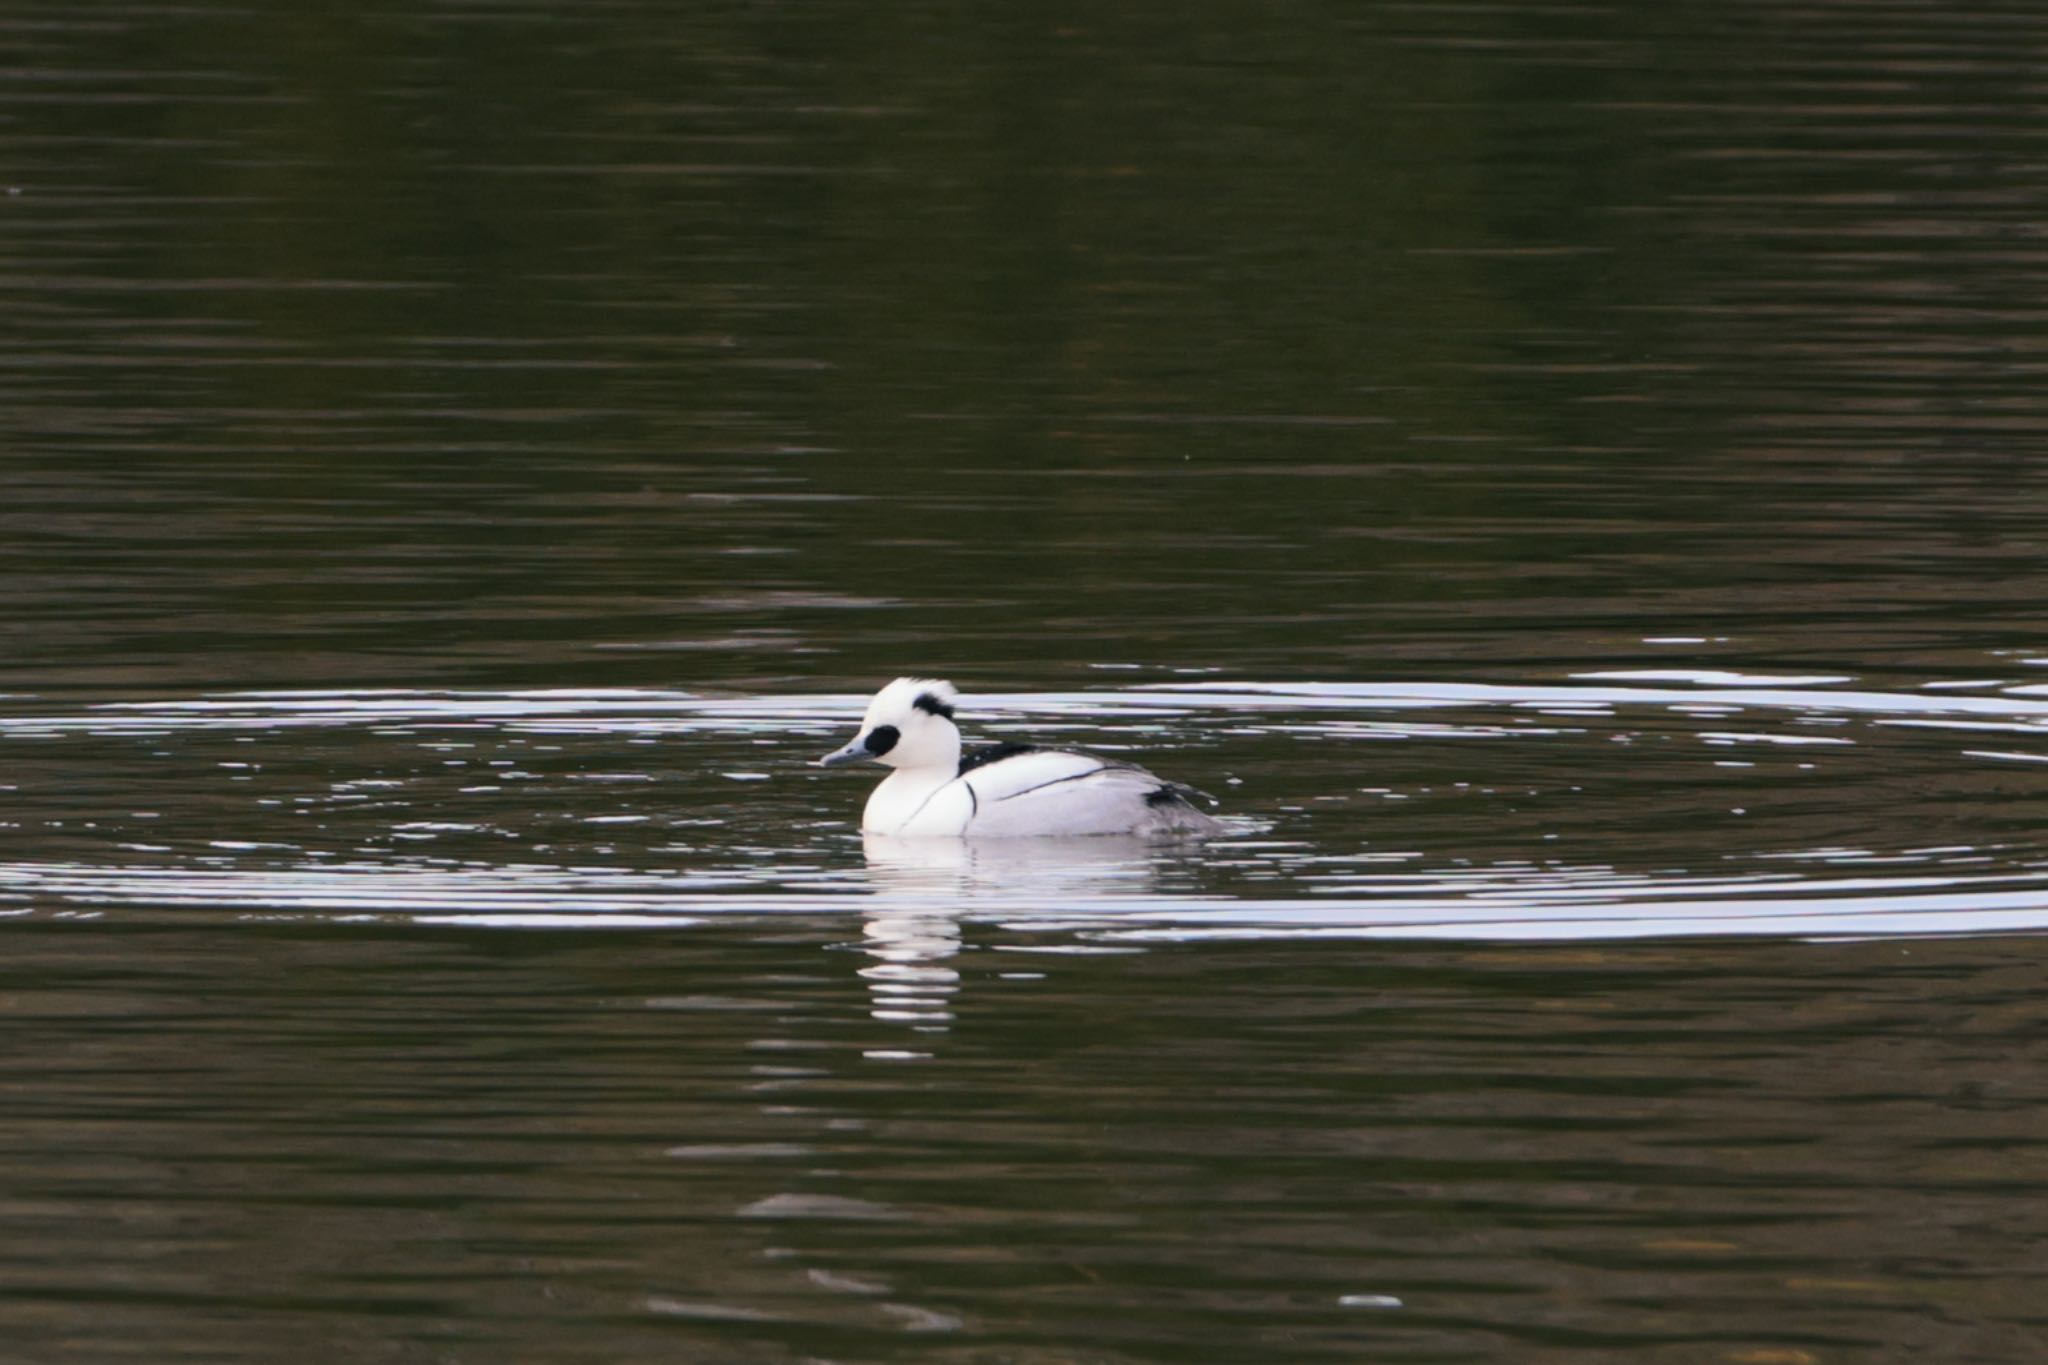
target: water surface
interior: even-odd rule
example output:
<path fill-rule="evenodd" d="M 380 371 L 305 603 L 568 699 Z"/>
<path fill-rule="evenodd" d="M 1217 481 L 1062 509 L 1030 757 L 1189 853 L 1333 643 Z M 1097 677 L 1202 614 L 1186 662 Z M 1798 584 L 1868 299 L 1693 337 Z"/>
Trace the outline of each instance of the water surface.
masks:
<path fill-rule="evenodd" d="M 503 3 L 268 14 L 208 5 L 17 5 L 0 36 L 0 933 L 4 935 L 0 1337 L 22 1362 L 356 1360 L 1860 1362 L 2039 1358 L 2041 931 L 2048 926 L 2048 512 L 2037 6 L 1316 5 L 977 14 L 929 7 Z M 953 677 L 973 735 L 1093 746 L 1216 793 L 1231 829 L 1208 845 L 941 846 L 862 841 L 866 775 L 813 770 L 880 682 L 903 671 Z"/>

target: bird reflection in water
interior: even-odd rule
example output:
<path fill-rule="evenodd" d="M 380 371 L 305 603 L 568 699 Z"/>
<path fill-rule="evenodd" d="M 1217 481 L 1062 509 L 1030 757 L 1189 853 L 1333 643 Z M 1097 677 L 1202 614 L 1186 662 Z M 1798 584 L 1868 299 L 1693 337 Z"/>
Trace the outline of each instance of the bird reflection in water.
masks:
<path fill-rule="evenodd" d="M 859 970 L 871 993 L 870 1017 L 922 1033 L 944 1033 L 950 1026 L 961 977 L 950 961 L 963 949 L 962 917 L 991 911 L 1024 914 L 1081 914 L 1154 891 L 1161 843 L 1140 838 L 1105 837 L 972 840 L 868 835 L 863 840 L 873 898 L 864 906 L 863 949 L 874 961 Z M 915 1053 L 880 1051 L 868 1055 L 889 1058 L 916 1057 Z"/>

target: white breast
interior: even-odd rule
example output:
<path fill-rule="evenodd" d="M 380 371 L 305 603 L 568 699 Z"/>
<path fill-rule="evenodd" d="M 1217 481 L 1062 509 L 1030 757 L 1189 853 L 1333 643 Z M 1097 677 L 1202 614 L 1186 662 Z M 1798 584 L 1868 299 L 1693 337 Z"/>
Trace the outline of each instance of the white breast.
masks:
<path fill-rule="evenodd" d="M 973 796 L 961 782 L 945 770 L 899 769 L 875 787 L 866 804 L 862 825 L 864 832 L 885 834 L 961 836 L 968 832 L 968 825 L 973 814 Z"/>

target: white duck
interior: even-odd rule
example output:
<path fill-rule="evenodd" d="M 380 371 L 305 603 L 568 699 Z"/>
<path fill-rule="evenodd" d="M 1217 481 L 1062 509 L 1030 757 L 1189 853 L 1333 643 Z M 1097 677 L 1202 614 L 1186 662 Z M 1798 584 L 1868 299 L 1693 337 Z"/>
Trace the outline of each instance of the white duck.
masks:
<path fill-rule="evenodd" d="M 914 836 L 991 837 L 1217 833 L 1224 826 L 1192 803 L 1203 793 L 1162 779 L 1137 766 L 1084 753 L 1013 743 L 992 744 L 963 754 L 960 733 L 953 720 L 956 691 L 948 681 L 899 677 L 876 694 L 854 740 L 818 761 L 819 766 L 835 766 L 870 758 L 895 770 L 870 794 L 861 828 L 870 833 Z"/>

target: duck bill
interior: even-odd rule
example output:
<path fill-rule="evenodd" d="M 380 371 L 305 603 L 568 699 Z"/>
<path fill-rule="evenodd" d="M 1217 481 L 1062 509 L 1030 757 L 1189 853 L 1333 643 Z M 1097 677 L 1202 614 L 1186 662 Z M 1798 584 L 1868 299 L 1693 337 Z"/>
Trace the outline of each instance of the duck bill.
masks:
<path fill-rule="evenodd" d="M 815 765 L 821 767 L 840 766 L 868 759 L 873 757 L 863 745 L 861 736 L 840 749 L 821 757 L 815 761 Z"/>

